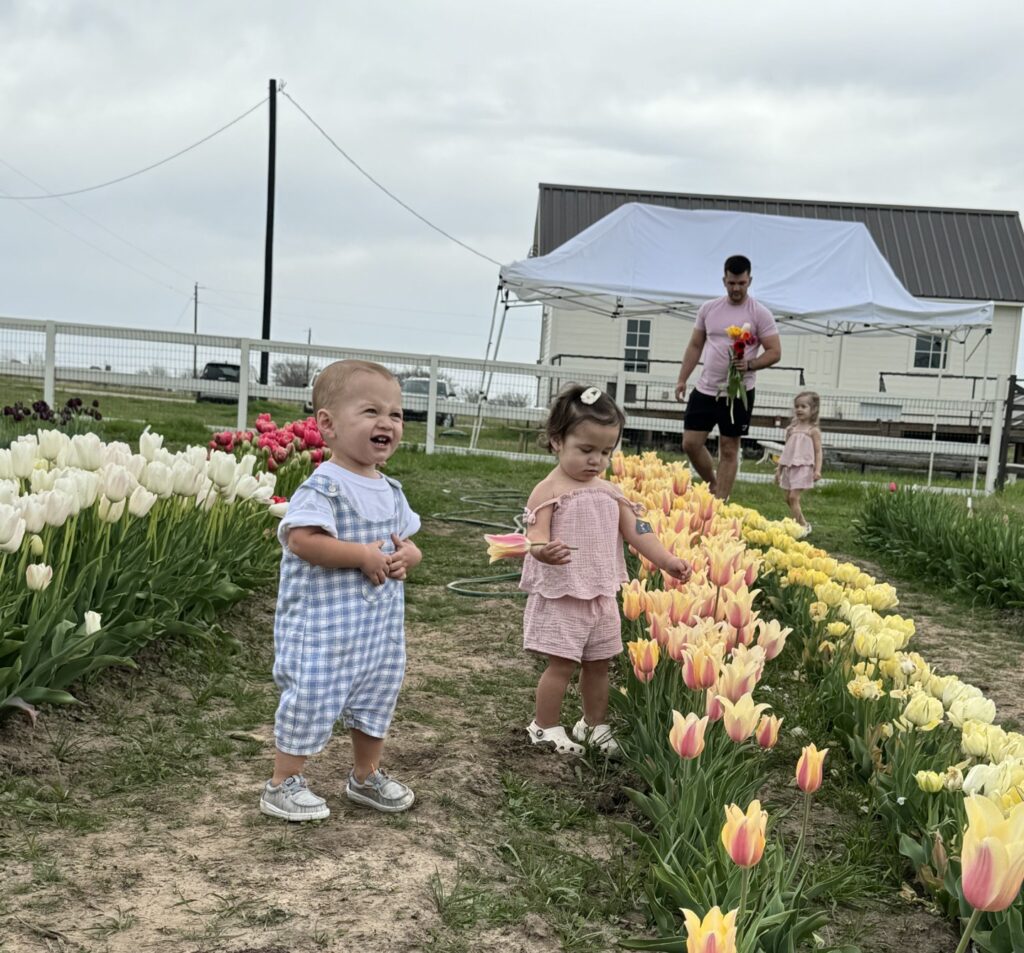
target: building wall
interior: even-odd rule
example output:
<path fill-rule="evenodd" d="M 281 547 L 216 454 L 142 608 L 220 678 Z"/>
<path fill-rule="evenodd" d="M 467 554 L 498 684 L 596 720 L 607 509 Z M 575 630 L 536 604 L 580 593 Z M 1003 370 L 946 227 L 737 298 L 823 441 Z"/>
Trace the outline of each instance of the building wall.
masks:
<path fill-rule="evenodd" d="M 930 398 L 936 394 L 938 371 L 914 366 L 916 335 L 891 334 L 835 336 L 787 333 L 782 329 L 783 356 L 779 366 L 758 373 L 759 390 L 791 390 L 799 385 L 801 367 L 806 388 L 877 393 L 882 371 L 886 393 Z M 988 347 L 988 377 L 1007 376 L 1015 372 L 1022 319 L 1020 306 L 996 305 L 991 338 L 986 346 L 981 330 L 972 331 L 965 343 L 950 342 L 941 386 L 943 398 L 959 399 L 982 396 L 981 381 L 958 380 L 952 375 L 984 375 Z M 548 316 L 542 342 L 541 361 L 571 367 L 596 362 L 565 355 L 588 355 L 610 359 L 595 363 L 608 366 L 608 382 L 614 379 L 625 349 L 625 320 L 569 309 L 545 309 Z M 694 325 L 691 321 L 660 314 L 651 318 L 650 373 L 660 378 L 674 378 Z M 986 396 L 992 396 L 994 385 L 990 380 Z M 896 376 L 911 373 L 921 376 Z"/>

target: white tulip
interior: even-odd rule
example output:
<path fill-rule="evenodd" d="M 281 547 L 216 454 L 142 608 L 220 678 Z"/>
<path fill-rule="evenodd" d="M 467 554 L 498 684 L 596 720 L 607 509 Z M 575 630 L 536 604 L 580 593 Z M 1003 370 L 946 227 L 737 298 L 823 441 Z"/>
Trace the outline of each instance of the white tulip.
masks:
<path fill-rule="evenodd" d="M 130 457 L 124 464 L 125 468 L 129 471 L 135 480 L 139 481 L 147 463 L 147 459 L 141 455 L 135 454 Z"/>
<path fill-rule="evenodd" d="M 91 471 L 99 470 L 103 463 L 103 446 L 98 434 L 90 433 L 76 435 L 71 438 L 71 458 L 74 464 L 84 470 Z"/>
<path fill-rule="evenodd" d="M 41 468 L 37 468 L 32 470 L 29 480 L 29 484 L 30 488 L 33 493 L 41 493 L 47 491 L 52 490 L 61 473 L 57 470 L 48 470 Z"/>
<path fill-rule="evenodd" d="M 238 465 L 234 456 L 220 451 L 212 451 L 207 466 L 207 475 L 218 487 L 223 489 L 229 487 L 234 479 Z"/>
<path fill-rule="evenodd" d="M 993 701 L 980 694 L 976 696 L 968 696 L 962 695 L 955 699 L 948 710 L 948 720 L 954 727 L 962 728 L 966 721 L 975 721 L 987 724 L 992 724 L 996 716 L 996 707 Z"/>
<path fill-rule="evenodd" d="M 60 493 L 68 497 L 70 502 L 70 511 L 71 515 L 77 515 L 82 508 L 82 502 L 77 481 L 72 476 L 62 476 L 55 481 L 52 492 Z"/>
<path fill-rule="evenodd" d="M 238 462 L 238 468 L 244 475 L 249 476 L 253 474 L 257 459 L 255 455 L 251 454 L 245 454 Z"/>
<path fill-rule="evenodd" d="M 103 496 L 99 498 L 98 513 L 100 520 L 106 523 L 116 523 L 121 517 L 125 508 L 126 500 L 122 499 L 116 502 L 111 502 L 107 497 Z"/>
<path fill-rule="evenodd" d="M 94 505 L 100 494 L 101 483 L 99 473 L 86 470 L 76 470 L 73 475 L 77 485 L 82 508 L 86 509 Z"/>
<path fill-rule="evenodd" d="M 55 527 L 63 525 L 72 514 L 74 506 L 77 502 L 77 496 L 72 496 L 57 490 L 51 490 L 39 495 L 45 500 L 45 520 L 47 525 Z"/>
<path fill-rule="evenodd" d="M 204 477 L 203 481 L 198 490 L 196 496 L 196 505 L 202 507 L 208 511 L 212 509 L 218 498 L 218 494 L 217 489 L 212 482 Z"/>
<path fill-rule="evenodd" d="M 140 485 L 133 492 L 128 502 L 128 508 L 131 515 L 140 518 L 146 516 L 158 499 L 157 495 L 150 492 Z"/>
<path fill-rule="evenodd" d="M 19 439 L 10 445 L 11 460 L 14 477 L 21 479 L 29 478 L 33 473 L 37 456 L 37 446 L 34 440 Z"/>
<path fill-rule="evenodd" d="M 172 471 L 174 493 L 183 496 L 191 497 L 195 495 L 206 479 L 205 472 L 196 468 L 186 456 L 179 456 L 175 462 Z"/>
<path fill-rule="evenodd" d="M 26 525 L 18 509 L 8 504 L 0 504 L 0 552 L 11 553 L 15 552 L 20 546 L 25 533 Z"/>
<path fill-rule="evenodd" d="M 25 520 L 27 533 L 39 533 L 46 525 L 45 497 L 30 494 L 19 498 L 18 505 L 22 516 Z"/>
<path fill-rule="evenodd" d="M 208 456 L 206 448 L 201 446 L 190 446 L 180 455 L 185 459 L 196 469 L 205 470 Z"/>
<path fill-rule="evenodd" d="M 53 572 L 52 568 L 48 565 L 44 564 L 31 564 L 26 567 L 26 583 L 29 589 L 35 591 L 45 590 L 50 584 L 52 580 Z"/>
<path fill-rule="evenodd" d="M 252 495 L 252 499 L 259 502 L 269 502 L 273 494 L 272 488 L 265 486 L 259 486 Z"/>
<path fill-rule="evenodd" d="M 278 518 L 282 518 L 286 515 L 288 507 L 288 502 L 278 502 L 270 505 L 269 510 L 270 515 Z"/>
<path fill-rule="evenodd" d="M 39 446 L 39 455 L 44 459 L 54 462 L 70 442 L 69 438 L 59 430 L 38 430 Z"/>
<path fill-rule="evenodd" d="M 169 498 L 174 490 L 174 479 L 171 469 L 164 463 L 154 460 L 146 465 L 140 480 L 141 484 L 161 498 Z"/>
<path fill-rule="evenodd" d="M 15 477 L 10 449 L 0 449 L 0 480 L 11 480 Z"/>
<path fill-rule="evenodd" d="M 0 478 L 0 503 L 13 504 L 18 497 L 20 488 L 18 480 Z"/>
<path fill-rule="evenodd" d="M 103 494 L 110 502 L 115 503 L 122 501 L 130 494 L 137 482 L 130 471 L 122 464 L 108 464 L 102 471 L 103 482 L 102 487 Z"/>
<path fill-rule="evenodd" d="M 233 488 L 234 494 L 241 499 L 250 499 L 259 488 L 259 483 L 256 477 L 249 475 L 242 475 Z"/>
<path fill-rule="evenodd" d="M 276 488 L 276 474 L 268 471 L 263 471 L 257 475 L 261 486 L 262 487 L 267 487 L 272 491 Z"/>
<path fill-rule="evenodd" d="M 161 448 L 163 443 L 163 436 L 158 434 L 152 433 L 147 430 L 140 434 L 139 442 L 140 454 L 144 457 L 147 462 L 153 460 L 155 452 Z"/>
<path fill-rule="evenodd" d="M 84 620 L 85 634 L 90 635 L 95 633 L 101 629 L 101 614 L 94 611 L 86 611 L 84 614 Z"/>
<path fill-rule="evenodd" d="M 124 466 L 128 460 L 132 455 L 131 447 L 126 443 L 119 441 L 114 441 L 102 445 L 103 461 L 105 465 L 114 464 Z"/>

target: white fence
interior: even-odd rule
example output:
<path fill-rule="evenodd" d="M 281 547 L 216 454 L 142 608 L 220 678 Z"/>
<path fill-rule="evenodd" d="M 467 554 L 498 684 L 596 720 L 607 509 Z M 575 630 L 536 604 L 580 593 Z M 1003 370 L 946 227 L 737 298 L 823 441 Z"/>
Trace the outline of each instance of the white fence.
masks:
<path fill-rule="evenodd" d="M 427 452 L 470 452 L 531 459 L 541 452 L 536 439 L 551 396 L 569 380 L 596 384 L 615 396 L 627 412 L 626 442 L 637 446 L 678 449 L 683 428 L 681 407 L 674 399 L 675 376 L 635 373 L 600 365 L 564 367 L 379 350 L 360 350 L 271 341 L 0 317 L 0 405 L 20 399 L 19 387 L 33 381 L 52 406 L 58 390 L 88 387 L 90 393 L 135 394 L 178 400 L 219 399 L 237 403 L 236 428 L 249 428 L 262 400 L 294 403 L 296 416 L 311 396 L 311 388 L 287 382 L 303 380 L 330 361 L 353 357 L 382 362 L 401 377 L 430 379 L 408 388 L 428 391 L 405 395 L 408 439 L 423 443 Z M 840 461 L 862 467 L 915 462 L 928 470 L 929 485 L 934 471 L 950 469 L 970 476 L 974 486 L 984 470 L 986 492 L 994 488 L 1006 385 L 1001 379 L 988 399 L 970 400 L 870 392 L 821 391 L 825 453 Z M 749 436 L 752 441 L 782 441 L 797 386 L 762 374 Z M 206 365 L 220 365 L 238 380 L 203 379 Z M 268 383 L 260 383 L 259 369 L 264 360 L 270 371 Z"/>

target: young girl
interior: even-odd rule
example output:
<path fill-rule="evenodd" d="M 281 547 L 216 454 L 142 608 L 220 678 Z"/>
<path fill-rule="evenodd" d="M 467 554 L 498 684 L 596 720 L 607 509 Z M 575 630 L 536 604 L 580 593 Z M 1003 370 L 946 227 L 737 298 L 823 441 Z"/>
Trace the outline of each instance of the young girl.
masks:
<path fill-rule="evenodd" d="M 820 398 L 816 392 L 804 391 L 795 396 L 793 418 L 786 431 L 785 447 L 779 459 L 775 474 L 776 482 L 784 492 L 793 519 L 804 527 L 804 535 L 810 534 L 812 528 L 805 518 L 800 505 L 801 494 L 804 490 L 812 488 L 815 482 L 821 479 L 822 459 L 821 433 L 819 427 Z"/>
<path fill-rule="evenodd" d="M 562 699 L 578 664 L 581 668 L 580 686 L 584 716 L 572 729 L 576 741 L 589 740 L 608 755 L 618 751 L 607 720 L 610 660 L 623 651 L 617 593 L 627 576 L 623 553 L 624 540 L 664 572 L 684 581 L 692 574 L 690 564 L 668 552 L 641 518 L 643 507 L 629 503 L 618 488 L 601 478 L 620 439 L 626 417 L 610 397 L 597 388 L 570 384 L 559 393 L 551 407 L 546 427 L 546 444 L 559 462 L 553 471 L 535 487 L 528 500 L 525 518 L 528 539 L 535 543 L 524 563 L 521 588 L 529 593 L 524 619 L 524 648 L 548 657 L 536 691 L 536 714 L 527 731 L 533 744 L 550 746 L 560 753 L 582 755 L 584 748 L 570 739 L 560 723 Z"/>

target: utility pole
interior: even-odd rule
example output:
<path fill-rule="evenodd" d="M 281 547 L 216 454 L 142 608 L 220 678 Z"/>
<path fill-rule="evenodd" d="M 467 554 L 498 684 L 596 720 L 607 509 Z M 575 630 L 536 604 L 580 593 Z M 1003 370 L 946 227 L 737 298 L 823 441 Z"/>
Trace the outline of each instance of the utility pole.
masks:
<path fill-rule="evenodd" d="M 305 374 L 305 380 L 307 387 L 310 382 L 310 353 L 308 349 L 311 344 L 311 340 L 312 328 L 307 328 L 307 352 Z"/>
<path fill-rule="evenodd" d="M 266 225 L 265 232 L 265 260 L 262 329 L 262 339 L 266 341 L 270 340 L 271 324 L 271 303 L 273 260 L 273 240 L 275 193 L 276 149 L 276 107 L 277 79 L 269 79 L 269 124 Z M 260 384 L 268 384 L 268 374 L 269 352 L 262 350 L 260 362 Z"/>
<path fill-rule="evenodd" d="M 196 339 L 198 332 L 198 282 L 196 281 L 194 285 L 194 323 L 193 332 L 194 336 L 193 353 L 193 379 L 197 378 L 197 344 Z"/>

